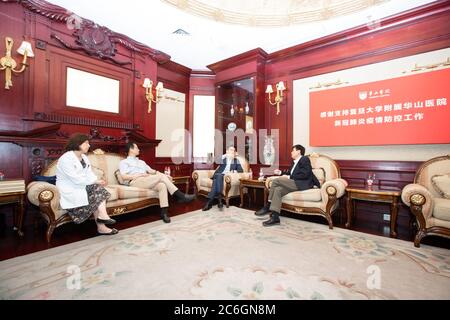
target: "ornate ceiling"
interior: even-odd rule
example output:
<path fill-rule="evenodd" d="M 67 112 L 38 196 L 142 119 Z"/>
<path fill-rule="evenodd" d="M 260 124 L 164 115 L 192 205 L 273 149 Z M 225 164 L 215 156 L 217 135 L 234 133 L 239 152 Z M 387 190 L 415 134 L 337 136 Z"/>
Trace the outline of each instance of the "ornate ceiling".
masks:
<path fill-rule="evenodd" d="M 391 0 L 279 0 L 264 0 L 254 1 L 232 0 L 161 0 L 170 4 L 185 12 L 204 17 L 220 22 L 239 25 L 257 27 L 280 27 L 325 20 L 357 12 L 385 2 L 389 2 Z"/>
<path fill-rule="evenodd" d="M 118 33 L 124 34 L 141 43 L 170 55 L 174 61 L 193 69 L 206 70 L 208 65 L 258 47 L 270 53 L 331 34 L 358 26 L 365 26 L 369 29 L 377 29 L 382 18 L 434 1 L 434 0 L 279 0 L 130 0 L 123 1 L 99 0 L 46 0 L 67 9 L 67 14 L 75 14 L 80 17 L 89 19 Z M 43 0 L 32 0 L 39 2 Z"/>

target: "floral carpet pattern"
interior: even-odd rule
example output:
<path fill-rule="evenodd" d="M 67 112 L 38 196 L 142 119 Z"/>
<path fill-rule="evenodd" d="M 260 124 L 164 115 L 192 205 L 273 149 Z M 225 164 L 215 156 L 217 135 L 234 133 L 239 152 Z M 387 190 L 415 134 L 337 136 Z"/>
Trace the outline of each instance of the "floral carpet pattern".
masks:
<path fill-rule="evenodd" d="M 252 211 L 231 207 L 221 212 L 215 208 L 207 212 L 197 211 L 173 218 L 172 223 L 155 222 L 123 230 L 117 236 L 107 237 L 101 236 L 37 253 L 0 262 L 0 299 L 188 299 L 286 299 L 450 299 L 450 251 L 425 245 L 420 248 L 414 248 L 413 243 L 336 228 L 329 230 L 328 226 L 282 217 L 281 225 L 268 228 L 261 227 L 261 218 L 255 217 Z"/>

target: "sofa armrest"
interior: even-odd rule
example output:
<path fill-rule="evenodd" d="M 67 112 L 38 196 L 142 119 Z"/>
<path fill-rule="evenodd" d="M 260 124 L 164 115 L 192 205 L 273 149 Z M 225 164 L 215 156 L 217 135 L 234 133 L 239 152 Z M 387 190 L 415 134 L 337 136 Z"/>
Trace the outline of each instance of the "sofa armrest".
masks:
<path fill-rule="evenodd" d="M 332 195 L 336 195 L 336 198 L 340 198 L 345 194 L 346 188 L 348 185 L 347 181 L 343 179 L 334 179 L 332 180 L 326 181 L 321 187 L 322 199 L 328 198 L 328 196 Z"/>
<path fill-rule="evenodd" d="M 404 203 L 411 208 L 411 210 L 418 220 L 421 218 L 416 215 L 422 215 L 424 221 L 418 223 L 426 222 L 432 215 L 433 201 L 433 197 L 429 191 L 423 186 L 418 184 L 408 184 L 403 188 L 401 196 Z"/>
<path fill-rule="evenodd" d="M 53 219 L 55 219 L 60 215 L 56 213 L 61 212 L 60 203 L 60 194 L 56 186 L 52 184 L 45 182 L 31 182 L 27 187 L 27 196 L 29 201 L 33 204 L 37 206 L 41 207 L 41 205 L 45 204 L 50 206 L 52 212 L 48 212 L 51 216 L 53 213 Z"/>
<path fill-rule="evenodd" d="M 212 178 L 215 171 L 216 170 L 194 170 L 192 174 L 192 179 L 193 179 L 195 183 L 195 181 L 200 180 L 203 178 Z"/>
<path fill-rule="evenodd" d="M 200 189 L 200 181 L 205 178 L 211 178 L 213 175 L 215 171 L 213 170 L 194 170 L 192 174 L 192 178 L 194 182 L 196 192 L 197 194 Z"/>
<path fill-rule="evenodd" d="M 240 179 L 249 179 L 250 177 L 250 173 L 244 173 L 246 172 L 240 173 L 231 173 L 231 172 L 224 175 L 224 180 L 225 184 L 235 185 L 239 185 L 240 183 Z"/>

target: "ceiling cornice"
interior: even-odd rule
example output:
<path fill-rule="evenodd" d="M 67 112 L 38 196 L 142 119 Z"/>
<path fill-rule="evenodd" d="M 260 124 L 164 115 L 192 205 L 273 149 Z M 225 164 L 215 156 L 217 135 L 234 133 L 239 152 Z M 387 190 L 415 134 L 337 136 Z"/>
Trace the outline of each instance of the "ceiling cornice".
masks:
<path fill-rule="evenodd" d="M 323 37 L 271 53 L 267 58 L 267 62 L 273 62 L 307 52 L 343 42 L 353 38 L 364 36 L 402 25 L 434 15 L 444 13 L 450 11 L 450 1 L 446 0 L 441 0 L 428 4 L 381 19 L 378 24 L 377 28 L 370 29 L 367 25 L 363 25 Z"/>
<path fill-rule="evenodd" d="M 30 11 L 43 16 L 53 21 L 61 23 L 67 23 L 69 18 L 72 17 L 73 13 L 66 9 L 43 0 L 0 0 L 3 3 L 12 3 L 19 4 Z M 134 40 L 127 36 L 113 31 L 105 27 L 102 28 L 109 31 L 111 41 L 122 45 L 129 50 L 140 54 L 147 55 L 155 61 L 159 63 L 164 63 L 170 61 L 171 57 L 167 54 L 158 50 L 149 47 L 139 42 Z M 90 20 L 83 18 L 83 24 L 92 25 L 96 25 L 96 23 Z"/>
<path fill-rule="evenodd" d="M 237 65 L 240 65 L 246 62 L 254 60 L 260 60 L 265 62 L 269 55 L 267 52 L 260 48 L 257 48 L 243 53 L 221 61 L 206 66 L 215 73 L 219 72 L 226 69 L 233 67 Z"/>

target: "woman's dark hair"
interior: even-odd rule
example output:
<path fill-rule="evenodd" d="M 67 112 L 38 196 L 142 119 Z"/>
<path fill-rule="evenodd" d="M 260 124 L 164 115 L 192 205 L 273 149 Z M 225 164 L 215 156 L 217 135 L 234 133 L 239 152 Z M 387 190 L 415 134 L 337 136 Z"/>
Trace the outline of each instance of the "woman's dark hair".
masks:
<path fill-rule="evenodd" d="M 134 141 L 129 141 L 126 145 L 126 153 L 128 156 L 130 149 L 134 149 L 136 144 Z"/>
<path fill-rule="evenodd" d="M 296 144 L 298 145 L 295 145 L 291 148 L 293 149 L 297 149 L 295 150 L 300 151 L 302 156 L 306 155 L 305 154 L 305 149 L 302 145 Z"/>
<path fill-rule="evenodd" d="M 84 142 L 89 140 L 89 138 L 87 135 L 78 133 L 73 135 L 72 135 L 69 140 L 65 147 L 65 150 L 68 151 L 78 151 L 81 144 L 85 143 Z"/>

